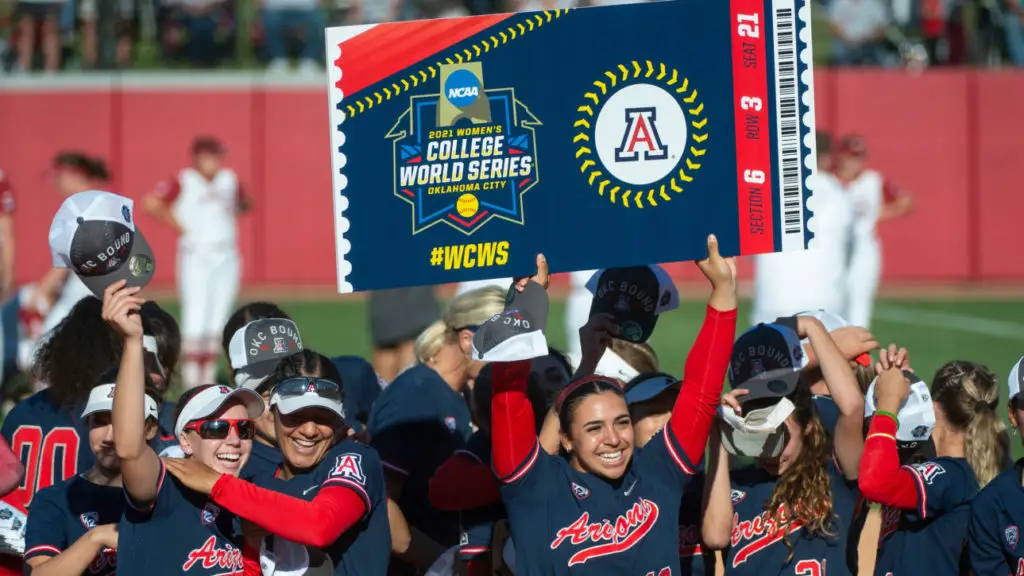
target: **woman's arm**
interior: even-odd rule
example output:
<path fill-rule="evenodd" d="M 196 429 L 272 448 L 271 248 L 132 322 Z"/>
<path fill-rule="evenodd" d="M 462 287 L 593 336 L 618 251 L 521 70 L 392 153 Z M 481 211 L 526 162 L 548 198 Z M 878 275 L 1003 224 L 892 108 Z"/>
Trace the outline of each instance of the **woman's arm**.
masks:
<path fill-rule="evenodd" d="M 212 499 L 237 515 L 276 535 L 296 543 L 322 548 L 331 544 L 366 515 L 369 511 L 367 500 L 354 489 L 344 486 L 324 486 L 311 502 L 253 485 L 247 481 L 225 474 L 216 482 L 211 493 Z M 281 522 L 281 518 L 288 518 L 288 522 Z"/>
<path fill-rule="evenodd" d="M 731 496 L 731 486 L 729 474 L 728 454 L 722 443 L 717 419 L 712 428 L 709 444 L 709 458 L 703 493 L 701 538 L 704 545 L 713 550 L 723 550 L 729 545 L 733 526 L 733 510 Z"/>
<path fill-rule="evenodd" d="M 560 426 L 557 415 L 552 406 L 545 417 L 538 439 L 539 444 L 544 451 L 551 455 L 558 455 L 560 450 L 559 428 Z"/>
<path fill-rule="evenodd" d="M 480 461 L 475 455 L 464 452 L 456 452 L 438 468 L 429 483 L 429 499 L 432 506 L 440 510 L 453 511 L 471 510 L 500 502 L 499 486 L 488 463 Z"/>
<path fill-rule="evenodd" d="M 54 550 L 54 556 L 35 556 L 27 559 L 25 563 L 30 569 L 31 576 L 63 576 L 87 573 L 89 566 L 100 553 L 106 548 L 112 539 L 116 548 L 117 534 L 116 525 L 108 524 L 90 529 L 65 550 Z"/>
<path fill-rule="evenodd" d="M 836 458 L 846 478 L 852 480 L 857 478 L 864 442 L 863 435 L 864 399 L 849 363 L 821 322 L 814 317 L 802 316 L 797 318 L 799 332 L 806 334 L 818 360 L 826 384 L 830 394 L 840 413 L 835 430 L 834 447 Z"/>
<path fill-rule="evenodd" d="M 509 477 L 531 457 L 538 443 L 534 425 L 534 413 L 526 393 L 530 370 L 530 361 L 521 361 L 508 363 L 493 363 L 492 435 L 493 467 L 499 478 Z"/>
<path fill-rule="evenodd" d="M 112 414 L 115 449 L 120 460 L 123 484 L 134 505 L 153 503 L 156 498 L 164 472 L 159 457 L 145 439 L 145 401 L 143 333 L 139 308 L 144 301 L 136 296 L 139 288 L 124 288 L 125 282 L 119 281 L 105 290 L 102 316 L 122 337 L 124 344 L 117 379 Z"/>
<path fill-rule="evenodd" d="M 860 464 L 859 487 L 865 499 L 895 508 L 910 510 L 917 509 L 919 500 L 915 477 L 909 470 L 901 467 L 895 437 L 898 426 L 896 420 L 885 414 L 876 413 L 871 420 L 870 429 L 865 443 Z M 879 410 L 884 411 L 880 403 Z"/>

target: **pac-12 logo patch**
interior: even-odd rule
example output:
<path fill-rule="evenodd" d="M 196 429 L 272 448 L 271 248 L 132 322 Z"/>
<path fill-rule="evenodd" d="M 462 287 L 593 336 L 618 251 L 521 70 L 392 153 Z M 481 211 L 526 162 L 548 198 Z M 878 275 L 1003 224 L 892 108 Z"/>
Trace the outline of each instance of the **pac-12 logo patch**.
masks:
<path fill-rule="evenodd" d="M 220 513 L 220 508 L 216 505 L 212 503 L 207 503 L 204 507 L 201 514 L 201 521 L 203 525 L 209 525 L 215 523 Z"/>
<path fill-rule="evenodd" d="M 96 527 L 99 523 L 99 516 L 97 512 L 87 512 L 80 515 L 80 520 L 83 526 L 89 529 Z"/>
<path fill-rule="evenodd" d="M 440 94 L 411 96 L 409 106 L 386 135 L 394 145 L 394 194 L 409 204 L 412 214 L 412 233 L 416 234 L 441 222 L 470 235 L 495 218 L 524 225 L 523 195 L 538 183 L 538 172 L 534 129 L 542 124 L 524 104 L 516 99 L 514 88 L 485 89 L 483 65 L 479 62 L 440 65 Z M 481 257 L 492 262 L 496 254 Z"/>
<path fill-rule="evenodd" d="M 572 491 L 575 497 L 580 500 L 587 498 L 589 495 L 589 489 L 583 486 L 576 483 L 577 482 L 572 482 L 571 485 Z"/>
<path fill-rule="evenodd" d="M 650 61 L 632 61 L 620 64 L 587 86 L 577 117 L 573 118 L 573 144 L 580 171 L 587 184 L 612 203 L 628 207 L 663 206 L 682 192 L 700 168 L 706 151 L 707 120 L 696 90 L 678 70 Z"/>
<path fill-rule="evenodd" d="M 331 474 L 332 477 L 342 477 L 353 481 L 361 485 L 365 485 L 366 479 L 361 462 L 361 455 L 356 453 L 348 453 L 337 456 L 335 467 Z"/>
<path fill-rule="evenodd" d="M 1006 542 L 1008 546 L 1011 550 L 1015 550 L 1018 543 L 1019 535 L 1018 527 L 1015 525 L 1005 527 L 1004 531 L 1004 535 Z"/>

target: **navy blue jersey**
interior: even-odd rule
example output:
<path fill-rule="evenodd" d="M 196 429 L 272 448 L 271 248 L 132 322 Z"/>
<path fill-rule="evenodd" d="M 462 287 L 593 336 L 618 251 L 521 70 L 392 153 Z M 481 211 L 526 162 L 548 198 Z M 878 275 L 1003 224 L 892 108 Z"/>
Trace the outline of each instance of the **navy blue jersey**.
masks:
<path fill-rule="evenodd" d="M 346 421 L 351 425 L 357 422 L 366 425 L 374 403 L 384 387 L 384 383 L 371 364 L 363 358 L 358 356 L 339 356 L 331 360 L 341 376 L 345 401 Z"/>
<path fill-rule="evenodd" d="M 368 423 L 371 444 L 378 452 L 385 468 L 406 477 L 401 496 L 397 502 L 408 522 L 442 545 L 448 547 L 456 545 L 459 538 L 458 513 L 437 511 L 429 504 L 429 481 L 438 467 L 442 464 L 458 449 L 463 448 L 471 433 L 469 409 L 461 394 L 457 393 L 432 369 L 425 365 L 417 365 L 404 372 L 383 390 L 373 406 Z"/>
<path fill-rule="evenodd" d="M 52 486 L 89 469 L 94 465 L 95 459 L 89 444 L 87 426 L 80 416 L 83 406 L 73 407 L 61 407 L 53 404 L 45 389 L 17 403 L 4 420 L 0 432 L 11 448 L 25 466 L 25 477 L 20 486 L 4 499 L 11 498 L 29 507 L 35 493 L 44 488 Z"/>
<path fill-rule="evenodd" d="M 703 490 L 706 477 L 702 471 L 695 475 L 683 494 L 680 506 L 679 519 L 679 552 L 682 576 L 713 576 L 715 572 L 715 556 L 714 551 L 707 549 L 703 546 L 701 535 Z"/>
<path fill-rule="evenodd" d="M 731 474 L 732 499 L 735 520 L 730 545 L 725 554 L 725 574 L 740 576 L 814 576 L 851 574 L 846 559 L 849 534 L 848 527 L 853 518 L 857 496 L 856 481 L 847 481 L 831 462 L 827 468 L 830 477 L 834 520 L 827 528 L 834 536 L 810 535 L 799 522 L 795 522 L 786 530 L 774 530 L 765 508 L 770 499 L 778 479 L 755 465 L 735 471 Z M 784 540 L 785 536 L 793 547 L 793 557 Z"/>
<path fill-rule="evenodd" d="M 35 496 L 28 518 L 24 559 L 57 556 L 72 545 L 90 529 L 99 525 L 120 523 L 125 506 L 125 499 L 122 487 L 97 485 L 78 475 L 58 484 L 39 491 Z M 105 575 L 117 573 L 117 550 L 104 549 L 82 574 Z"/>
<path fill-rule="evenodd" d="M 503 480 L 502 497 L 509 515 L 512 538 L 515 544 L 517 573 L 559 575 L 597 575 L 618 574 L 664 576 L 679 573 L 679 511 L 682 496 L 696 469 L 687 459 L 670 428 L 666 427 L 641 448 L 635 448 L 629 468 L 621 480 L 613 484 L 593 475 L 575 470 L 565 458 L 547 454 L 537 445 L 520 468 Z"/>
<path fill-rule="evenodd" d="M 273 476 L 260 478 L 257 483 L 262 487 L 311 502 L 323 487 L 339 486 L 350 489 L 357 493 L 364 501 L 367 511 L 361 521 L 343 533 L 339 539 L 324 549 L 334 563 L 336 576 L 361 575 L 386 575 L 391 548 L 391 542 L 386 503 L 386 489 L 381 464 L 376 451 L 369 447 L 346 439 L 336 445 L 314 469 L 284 481 Z"/>
<path fill-rule="evenodd" d="M 235 516 L 212 501 L 209 496 L 191 490 L 181 484 L 163 468 L 162 462 L 156 499 L 148 505 L 139 507 L 129 496 L 119 528 L 118 564 L 120 573 L 153 576 L 171 575 L 206 576 L 242 575 L 244 570 L 241 542 L 233 528 Z"/>
<path fill-rule="evenodd" d="M 258 440 L 252 441 L 252 448 L 249 459 L 240 473 L 240 477 L 249 481 L 258 483 L 260 479 L 274 476 L 282 462 L 283 456 L 281 452 L 277 447 L 269 446 Z"/>
<path fill-rule="evenodd" d="M 835 428 L 838 422 L 839 414 L 838 408 L 833 398 L 829 395 L 813 395 L 813 402 L 820 420 L 825 430 L 830 437 L 834 436 Z"/>
<path fill-rule="evenodd" d="M 491 547 L 495 523 L 500 520 L 507 518 L 505 507 L 500 502 L 492 505 L 476 509 L 459 512 L 460 535 L 459 548 L 459 558 L 465 562 L 484 554 L 491 552 Z M 473 459 L 482 464 L 491 465 L 491 435 L 483 431 L 477 431 L 470 437 L 465 450 L 456 451 Z"/>
<path fill-rule="evenodd" d="M 968 538 L 970 566 L 974 576 L 1024 576 L 1024 546 L 1021 542 L 1020 526 L 1024 526 L 1024 488 L 1021 483 L 1024 470 L 1024 458 L 1011 468 L 1000 474 L 975 496 L 970 507 L 970 518 L 968 528 Z"/>
<path fill-rule="evenodd" d="M 158 409 L 158 431 L 150 443 L 151 447 L 160 455 L 170 455 L 182 458 L 183 454 L 172 452 L 179 448 L 179 442 L 174 433 L 174 414 L 176 407 L 175 403 L 166 401 L 161 403 Z"/>
<path fill-rule="evenodd" d="M 966 541 L 971 502 L 979 488 L 973 472 L 964 458 L 939 457 L 921 463 L 904 466 L 914 477 L 918 495 L 918 506 L 916 510 L 883 511 L 883 523 L 875 574 L 902 576 L 925 574 L 932 576 L 958 575 L 963 549 Z M 894 530 L 891 526 L 894 514 L 898 514 L 898 521 Z"/>

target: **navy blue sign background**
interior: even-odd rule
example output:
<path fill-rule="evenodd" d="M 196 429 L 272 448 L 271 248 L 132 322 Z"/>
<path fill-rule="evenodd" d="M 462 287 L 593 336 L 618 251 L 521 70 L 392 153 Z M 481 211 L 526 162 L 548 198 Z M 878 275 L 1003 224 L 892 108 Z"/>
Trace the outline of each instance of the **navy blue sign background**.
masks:
<path fill-rule="evenodd" d="M 355 291 L 531 274 L 537 252 L 544 252 L 554 272 L 700 259 L 706 254 L 706 234 L 716 233 L 724 255 L 741 254 L 738 210 L 733 38 L 735 28 L 729 3 L 698 0 L 669 1 L 572 10 L 471 59 L 481 63 L 484 88 L 488 93 L 512 88 L 515 97 L 541 124 L 534 127 L 534 183 L 522 196 L 522 225 L 494 217 L 468 235 L 443 221 L 413 234 L 414 207 L 396 194 L 396 171 L 401 162 L 388 135 L 417 98 L 441 93 L 441 73 L 351 116 L 340 125 L 344 140 L 347 210 L 350 272 L 345 279 Z M 690 127 L 685 148 L 690 149 L 693 133 L 706 134 L 700 158 L 687 153 L 701 167 L 686 171 L 692 182 L 677 181 L 683 192 L 668 192 L 672 200 L 638 206 L 609 201 L 610 185 L 601 193 L 585 174 L 603 169 L 594 142 L 590 147 L 597 165 L 582 171 L 578 140 L 580 107 L 591 104 L 596 122 L 598 109 L 584 94 L 596 92 L 595 81 L 603 81 L 608 89 L 602 104 L 620 90 L 649 79 L 632 80 L 635 60 L 646 71 L 648 61 L 678 71 L 679 83 L 685 78 L 689 88 L 679 97 L 698 91 L 694 102 L 681 104 L 682 111 L 701 104 L 700 118 L 707 120 L 701 131 Z M 504 30 L 542 13 L 525 13 L 508 19 L 353 94 L 346 94 L 340 109 L 371 96 L 426 67 L 479 45 Z M 484 244 L 507 241 L 507 261 L 500 265 L 466 267 L 443 264 L 431 256 L 435 248 Z M 768 102 L 775 102 L 770 0 L 761 30 L 767 44 Z M 623 69 L 631 79 L 612 88 L 606 71 L 618 76 Z M 761 131 L 767 140 L 775 133 L 775 114 Z M 781 226 L 776 208 L 773 244 L 778 251 Z M 778 146 L 772 143 L 771 164 L 777 165 Z M 766 195 L 777 199 L 778 181 Z M 640 186 L 642 200 L 648 199 L 648 187 Z M 810 154 L 801 137 L 801 157 Z M 662 133 L 671 128 L 657 124 Z"/>

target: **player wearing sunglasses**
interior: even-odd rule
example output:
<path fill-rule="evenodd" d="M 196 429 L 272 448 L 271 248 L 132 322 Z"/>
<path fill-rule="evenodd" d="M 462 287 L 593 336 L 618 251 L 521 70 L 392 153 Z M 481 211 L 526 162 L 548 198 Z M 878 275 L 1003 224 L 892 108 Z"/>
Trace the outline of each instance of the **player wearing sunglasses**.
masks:
<path fill-rule="evenodd" d="M 90 469 L 63 482 L 40 490 L 34 497 L 27 521 L 25 562 L 34 576 L 99 575 L 115 574 L 117 568 L 118 524 L 125 506 L 122 484 L 120 462 L 115 448 L 111 415 L 117 373 L 109 373 L 91 391 L 81 416 L 87 423 L 89 444 L 97 462 Z M 158 403 L 154 396 L 145 394 L 145 438 L 150 439 L 157 434 Z"/>
<path fill-rule="evenodd" d="M 268 379 L 272 392 L 270 401 L 275 433 L 283 459 L 275 473 L 254 477 L 253 484 L 216 470 L 202 462 L 167 459 L 168 471 L 191 489 L 210 494 L 214 502 L 248 521 L 243 527 L 248 545 L 260 549 L 261 564 L 273 564 L 278 572 L 308 568 L 323 561 L 321 550 L 333 565 L 334 575 L 385 575 L 391 548 L 382 462 L 374 449 L 347 439 L 341 380 L 331 360 L 308 349 L 282 359 Z M 246 574 L 261 574 L 257 565 L 251 573 L 247 563 Z"/>
<path fill-rule="evenodd" d="M 213 502 L 209 497 L 166 475 L 165 465 L 145 440 L 143 332 L 139 311 L 144 300 L 137 295 L 138 288 L 125 288 L 122 281 L 109 286 L 104 293 L 102 316 L 123 338 L 123 350 L 113 405 L 114 442 L 121 462 L 122 480 L 128 503 L 118 529 L 119 548 L 118 569 L 123 574 L 208 576 L 243 573 L 244 566 L 241 546 L 233 528 L 234 515 Z M 254 428 L 251 420 L 263 413 L 263 400 L 254 391 L 207 384 L 193 389 L 179 398 L 175 416 L 175 432 L 187 460 L 199 462 L 221 473 L 236 477 L 250 455 Z"/>

